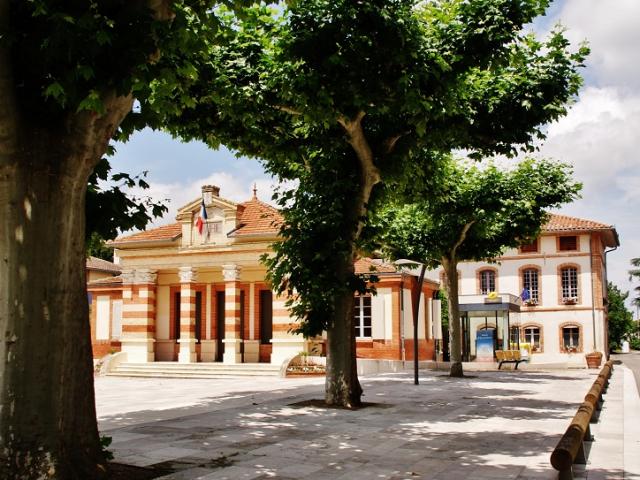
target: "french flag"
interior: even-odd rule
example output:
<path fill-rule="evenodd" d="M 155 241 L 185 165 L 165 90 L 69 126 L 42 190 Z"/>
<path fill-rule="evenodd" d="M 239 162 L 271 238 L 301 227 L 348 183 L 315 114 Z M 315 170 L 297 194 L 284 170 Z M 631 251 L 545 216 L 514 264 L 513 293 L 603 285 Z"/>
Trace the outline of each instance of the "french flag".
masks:
<path fill-rule="evenodd" d="M 202 199 L 201 203 L 199 216 L 196 222 L 196 226 L 200 235 L 202 235 L 203 229 L 204 226 L 207 219 L 207 214 L 205 206 L 204 199 Z"/>

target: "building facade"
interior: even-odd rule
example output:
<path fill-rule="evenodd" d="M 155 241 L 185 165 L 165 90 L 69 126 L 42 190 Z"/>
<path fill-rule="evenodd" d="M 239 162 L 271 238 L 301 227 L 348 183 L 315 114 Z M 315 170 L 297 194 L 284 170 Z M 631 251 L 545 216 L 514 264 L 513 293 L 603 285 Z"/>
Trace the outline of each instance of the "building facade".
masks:
<path fill-rule="evenodd" d="M 561 215 L 551 215 L 539 238 L 529 245 L 507 251 L 496 263 L 476 262 L 463 262 L 458 267 L 460 299 L 466 360 L 478 359 L 477 340 L 485 336 L 481 331 L 492 331 L 496 349 L 514 349 L 524 345 L 531 353 L 531 363 L 561 363 L 584 365 L 584 354 L 593 351 L 607 353 L 608 339 L 606 258 L 608 252 L 620 245 L 614 226 Z M 443 272 L 439 269 L 436 273 L 442 281 Z"/>
<path fill-rule="evenodd" d="M 221 362 L 229 364 L 263 362 L 278 364 L 302 352 L 323 353 L 324 338 L 306 339 L 290 332 L 296 325 L 285 306 L 286 299 L 277 296 L 265 280 L 266 271 L 259 258 L 270 251 L 270 245 L 278 239 L 277 235 L 282 219 L 277 210 L 258 199 L 256 194 L 247 202 L 235 203 L 220 197 L 219 187 L 203 186 L 202 196 L 179 210 L 175 223 L 116 239 L 112 244 L 120 273 L 88 281 L 94 358 L 117 351 L 127 352 L 127 362 L 175 361 L 184 363 L 203 362 Z M 396 270 L 392 265 L 363 258 L 355 264 L 358 273 L 376 272 L 380 280 L 377 286 L 377 295 L 356 297 L 354 313 L 358 356 L 363 358 L 401 360 L 413 358 L 413 319 L 411 306 L 417 287 L 416 276 Z M 439 286 L 433 281 L 426 281 L 422 287 L 423 294 L 419 310 L 418 357 L 424 360 L 433 358 L 432 296 Z"/>

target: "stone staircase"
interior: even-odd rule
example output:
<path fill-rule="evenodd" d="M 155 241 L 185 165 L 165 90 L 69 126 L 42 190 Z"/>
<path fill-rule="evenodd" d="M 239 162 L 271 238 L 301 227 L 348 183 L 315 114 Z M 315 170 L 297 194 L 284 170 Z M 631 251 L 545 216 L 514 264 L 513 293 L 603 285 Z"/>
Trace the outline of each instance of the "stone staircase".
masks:
<path fill-rule="evenodd" d="M 106 375 L 110 376 L 165 378 L 224 378 L 235 377 L 268 376 L 276 377 L 280 375 L 281 366 L 264 363 L 227 364 L 210 362 L 196 363 L 163 362 L 137 363 L 121 362 Z"/>

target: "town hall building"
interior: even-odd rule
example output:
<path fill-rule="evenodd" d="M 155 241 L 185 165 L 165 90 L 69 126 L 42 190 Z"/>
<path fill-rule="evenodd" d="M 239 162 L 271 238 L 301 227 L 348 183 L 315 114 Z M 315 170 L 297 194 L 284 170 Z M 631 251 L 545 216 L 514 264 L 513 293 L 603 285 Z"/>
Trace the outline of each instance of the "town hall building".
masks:
<path fill-rule="evenodd" d="M 324 354 L 324 337 L 306 339 L 291 332 L 296 325 L 285 305 L 286 299 L 277 296 L 265 280 L 266 269 L 259 259 L 277 239 L 282 218 L 277 209 L 257 199 L 256 191 L 250 200 L 238 204 L 221 197 L 219 187 L 203 186 L 201 197 L 179 209 L 174 223 L 117 238 L 112 243 L 116 265 L 90 258 L 87 265 L 94 358 L 122 351 L 129 363 L 167 362 L 190 363 L 217 362 L 226 364 L 263 363 L 278 365 L 301 353 Z M 496 350 L 520 349 L 528 354 L 530 363 L 584 366 L 584 354 L 591 351 L 607 352 L 607 324 L 606 275 L 607 253 L 620 245 L 615 227 L 601 223 L 553 214 L 534 243 L 506 251 L 496 263 L 465 262 L 458 265 L 464 361 L 493 361 Z M 415 272 L 383 261 L 364 258 L 355 263 L 357 273 L 377 272 L 376 295 L 356 296 L 354 314 L 358 358 L 397 361 L 413 360 L 413 299 L 418 286 Z M 441 332 L 439 300 L 435 300 L 443 275 L 436 270 L 423 282 L 418 321 L 419 360 L 439 359 Z M 489 355 L 480 356 L 480 342 L 490 342 Z"/>

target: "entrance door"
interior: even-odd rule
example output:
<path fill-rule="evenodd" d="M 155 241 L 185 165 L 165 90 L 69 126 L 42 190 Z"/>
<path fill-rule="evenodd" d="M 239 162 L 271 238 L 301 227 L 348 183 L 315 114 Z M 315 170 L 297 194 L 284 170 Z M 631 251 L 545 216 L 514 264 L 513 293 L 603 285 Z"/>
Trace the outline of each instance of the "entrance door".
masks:
<path fill-rule="evenodd" d="M 216 336 L 217 342 L 216 357 L 216 361 L 220 362 L 223 360 L 224 348 L 224 344 L 222 341 L 225 336 L 225 291 L 218 291 L 216 294 Z"/>
<path fill-rule="evenodd" d="M 260 362 L 270 362 L 271 351 L 272 353 L 271 343 L 273 328 L 273 306 L 272 291 L 268 290 L 260 290 L 260 322 L 259 326 L 260 336 Z"/>

